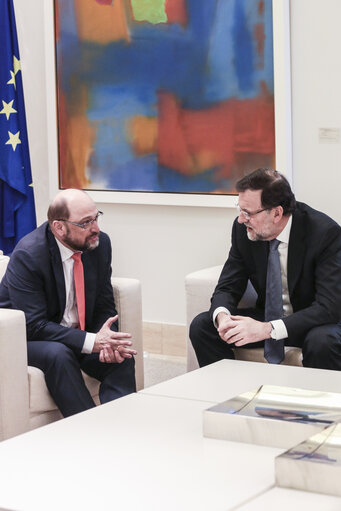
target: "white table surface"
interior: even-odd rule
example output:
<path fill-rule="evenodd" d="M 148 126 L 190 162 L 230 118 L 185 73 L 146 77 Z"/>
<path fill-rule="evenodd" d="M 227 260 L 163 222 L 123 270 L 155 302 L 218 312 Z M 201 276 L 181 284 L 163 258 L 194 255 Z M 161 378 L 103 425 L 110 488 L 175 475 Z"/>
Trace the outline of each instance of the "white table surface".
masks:
<path fill-rule="evenodd" d="M 280 488 L 274 488 L 244 504 L 238 507 L 238 511 L 322 511 L 340 511 L 341 507 L 341 499 L 337 497 L 319 494 Z"/>
<path fill-rule="evenodd" d="M 337 371 L 314 369 L 292 366 L 275 365 L 262 363 L 231 360 L 223 360 L 216 363 L 142 390 L 141 392 L 145 394 L 208 401 L 212 403 L 218 403 L 231 398 L 243 392 L 258 388 L 261 384 L 267 384 L 334 392 L 341 392 L 341 371 Z"/>
<path fill-rule="evenodd" d="M 274 457 L 282 451 L 278 449 L 207 439 L 202 436 L 202 411 L 211 403 L 141 394 L 135 394 L 1 443 L 0 448 L 0 508 L 38 511 L 63 510 L 173 510 L 229 510 L 270 488 L 274 483 Z"/>
<path fill-rule="evenodd" d="M 334 511 L 341 509 L 341 499 L 322 495 L 283 489 L 274 487 L 274 458 L 283 450 L 204 438 L 202 434 L 202 413 L 207 407 L 262 384 L 276 384 L 331 391 L 338 391 L 341 387 L 341 374 L 333 371 L 319 371 L 302 368 L 233 361 L 222 361 L 216 364 L 187 374 L 108 404 L 0 443 L 0 508 L 18 511 L 119 510 L 177 511 L 185 510 L 225 511 L 229 510 L 256 511 L 299 509 L 303 506 L 311 511 Z"/>

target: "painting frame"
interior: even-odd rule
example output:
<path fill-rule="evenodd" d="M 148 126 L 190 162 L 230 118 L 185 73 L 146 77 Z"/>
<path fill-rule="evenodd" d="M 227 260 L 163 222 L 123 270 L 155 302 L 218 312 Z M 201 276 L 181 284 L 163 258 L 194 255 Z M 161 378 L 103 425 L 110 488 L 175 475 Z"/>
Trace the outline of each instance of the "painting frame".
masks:
<path fill-rule="evenodd" d="M 289 0 L 273 0 L 273 38 L 274 72 L 275 129 L 276 168 L 284 174 L 292 182 L 292 138 L 291 115 L 291 76 L 290 53 L 290 11 Z M 45 29 L 47 112 L 47 127 L 50 194 L 51 199 L 60 189 L 59 182 L 57 94 L 55 40 L 54 33 L 54 0 L 45 0 L 44 5 Z M 233 207 L 236 202 L 235 194 L 151 192 L 135 191 L 86 190 L 95 202 L 104 203 L 144 204 L 152 205 L 212 207 Z"/>

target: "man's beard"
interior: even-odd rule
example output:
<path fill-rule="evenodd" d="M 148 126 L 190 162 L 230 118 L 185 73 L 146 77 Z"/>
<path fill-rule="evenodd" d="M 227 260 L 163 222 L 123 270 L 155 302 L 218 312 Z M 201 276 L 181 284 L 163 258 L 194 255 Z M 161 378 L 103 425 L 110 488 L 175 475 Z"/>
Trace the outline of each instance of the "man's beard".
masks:
<path fill-rule="evenodd" d="M 63 241 L 73 250 L 77 251 L 81 251 L 83 252 L 87 250 L 93 250 L 98 247 L 99 243 L 99 239 L 96 240 L 91 242 L 90 238 L 94 235 L 93 234 L 88 236 L 86 240 L 83 244 L 75 242 L 70 235 L 70 231 L 68 228 L 68 230 L 65 237 Z"/>
<path fill-rule="evenodd" d="M 249 227 L 251 229 L 250 232 L 247 228 L 247 236 L 250 241 L 263 241 L 267 239 L 267 237 L 262 233 L 256 232 L 253 228 Z M 247 227 L 246 224 L 245 227 Z"/>

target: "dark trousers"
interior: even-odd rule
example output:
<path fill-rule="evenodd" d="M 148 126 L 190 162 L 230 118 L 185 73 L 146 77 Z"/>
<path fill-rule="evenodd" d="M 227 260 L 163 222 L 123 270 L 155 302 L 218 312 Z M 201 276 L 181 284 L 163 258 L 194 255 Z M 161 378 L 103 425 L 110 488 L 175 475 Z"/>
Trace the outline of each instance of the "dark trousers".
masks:
<path fill-rule="evenodd" d="M 27 343 L 28 349 L 28 365 L 37 367 L 44 372 L 47 387 L 61 413 L 65 417 L 87 410 L 96 406 L 84 382 L 81 372 L 82 369 L 86 374 L 101 381 L 99 394 L 100 402 L 105 403 L 136 391 L 135 376 L 135 359 L 126 359 L 121 364 L 115 363 L 103 363 L 99 361 L 99 353 L 86 355 L 77 354 L 62 343 L 49 341 L 31 341 Z"/>
<path fill-rule="evenodd" d="M 305 337 L 299 341 L 287 338 L 285 344 L 289 346 L 297 346 L 302 348 L 303 360 L 303 365 L 306 367 L 341 370 L 341 322 L 337 324 L 322 325 L 311 329 Z M 199 363 L 200 367 L 213 363 L 222 359 L 234 359 L 234 353 L 231 346 L 221 339 L 216 329 L 208 312 L 204 312 L 195 317 L 190 326 L 190 330 L 189 335 Z M 252 317 L 263 322 L 263 313 L 256 309 L 239 309 L 235 314 Z M 264 341 L 253 343 L 244 346 L 244 348 L 254 348 L 264 346 Z"/>

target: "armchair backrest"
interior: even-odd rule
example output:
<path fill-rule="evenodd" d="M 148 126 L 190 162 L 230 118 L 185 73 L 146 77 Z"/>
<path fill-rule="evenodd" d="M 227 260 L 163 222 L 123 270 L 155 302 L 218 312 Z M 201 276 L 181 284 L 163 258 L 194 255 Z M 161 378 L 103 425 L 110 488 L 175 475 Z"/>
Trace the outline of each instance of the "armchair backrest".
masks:
<path fill-rule="evenodd" d="M 9 261 L 9 257 L 4 255 L 0 254 L 0 280 L 1 282 L 2 278 L 6 271 L 7 266 Z"/>

